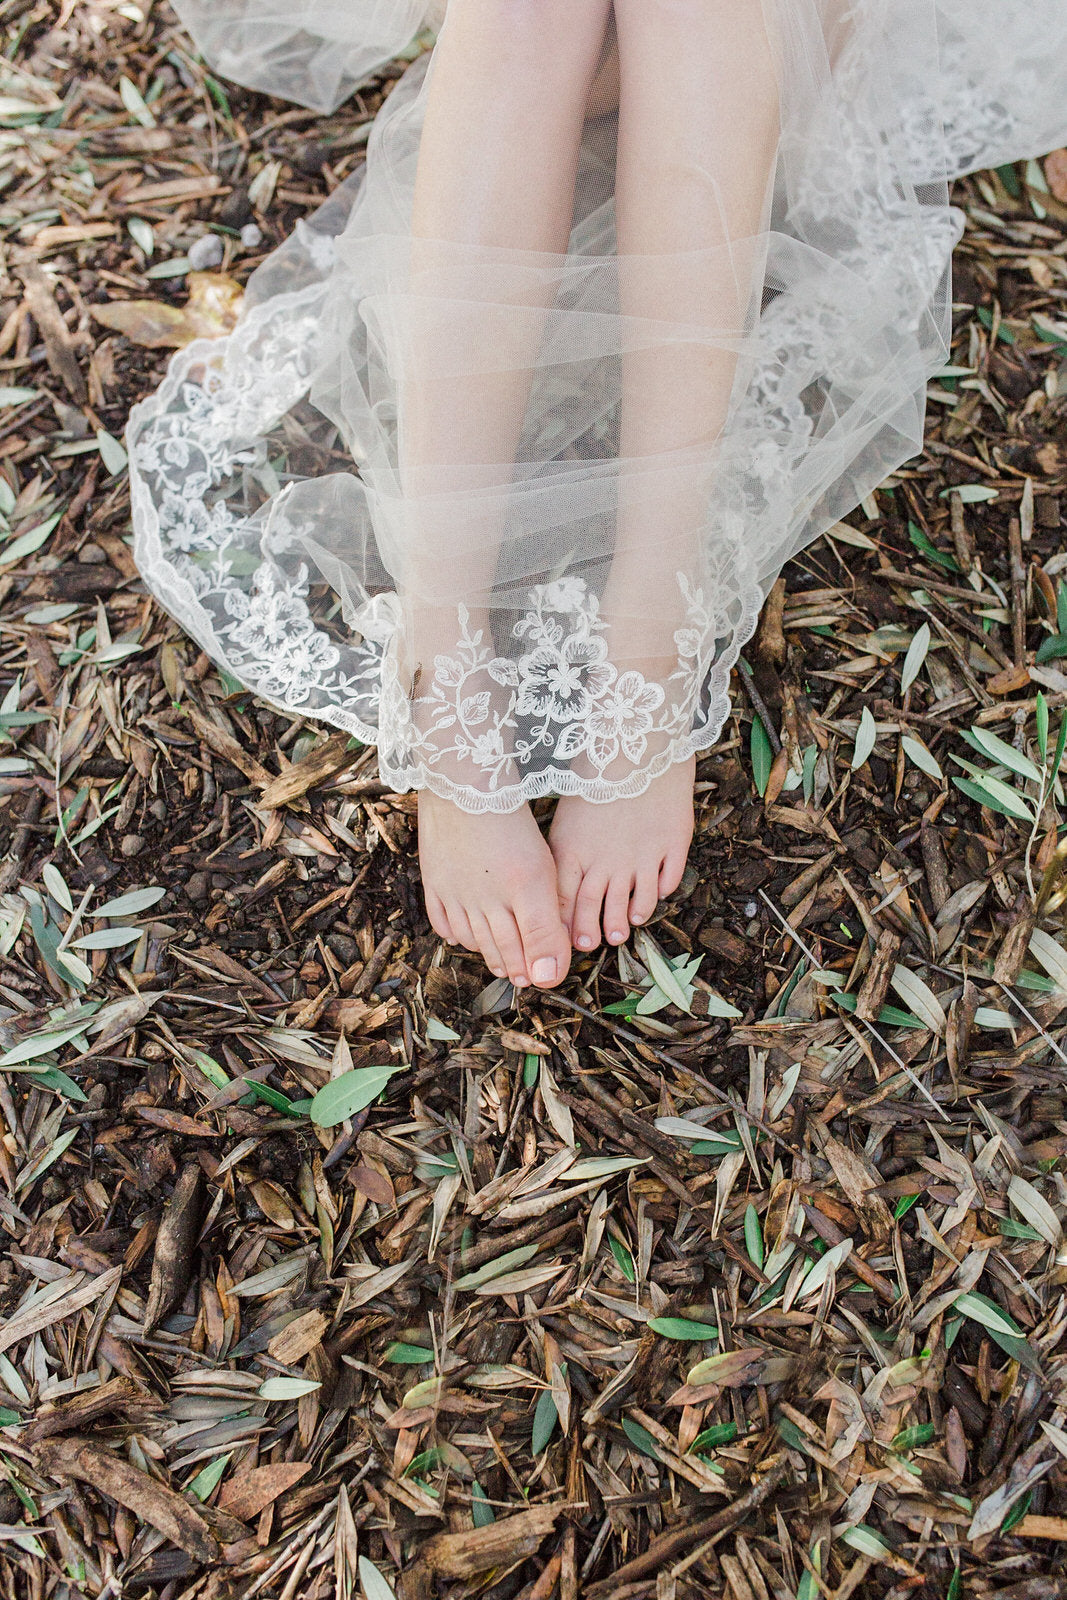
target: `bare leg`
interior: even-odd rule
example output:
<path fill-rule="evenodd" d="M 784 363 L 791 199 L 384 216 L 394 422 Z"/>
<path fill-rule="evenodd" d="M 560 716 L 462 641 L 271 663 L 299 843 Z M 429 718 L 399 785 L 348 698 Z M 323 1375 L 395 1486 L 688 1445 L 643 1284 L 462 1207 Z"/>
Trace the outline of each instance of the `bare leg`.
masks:
<path fill-rule="evenodd" d="M 403 589 L 409 610 L 410 676 L 455 642 L 457 599 L 476 610 L 492 585 L 496 553 L 493 513 L 447 530 L 419 524 L 421 473 L 444 466 L 465 489 L 493 491 L 505 484 L 518 445 L 537 348 L 537 319 L 519 316 L 503 322 L 507 348 L 497 351 L 496 371 L 461 379 L 437 377 L 442 339 L 457 337 L 442 311 L 437 285 L 463 248 L 566 253 L 585 108 L 602 56 L 611 0 L 451 0 L 435 57 L 420 152 L 413 217 L 412 322 L 408 378 L 401 390 L 401 465 L 417 524 Z M 492 971 L 548 987 L 564 978 L 570 959 L 569 936 L 560 919 L 553 858 L 528 808 L 506 815 L 469 815 L 444 799 L 423 791 L 419 807 L 421 865 L 430 920 L 441 936 L 480 951 Z M 501 336 L 499 321 L 479 323 L 479 305 L 465 304 L 466 334 L 482 343 Z"/>
<path fill-rule="evenodd" d="M 674 316 L 705 330 L 737 331 L 743 326 L 760 266 L 748 242 L 759 234 L 778 133 L 778 101 L 774 59 L 760 0 L 615 0 L 621 75 L 617 203 L 623 315 L 656 319 L 668 299 Z M 591 949 L 603 936 L 619 944 L 681 880 L 692 833 L 693 761 L 675 764 L 639 798 L 596 807 L 575 796 L 561 799 L 551 833 L 564 915 L 577 949 Z M 611 658 L 663 682 L 676 663 L 674 632 L 683 622 L 676 572 L 699 572 L 699 540 L 708 515 L 700 488 L 680 489 L 664 501 L 659 478 L 644 489 L 638 472 L 622 481 L 618 546 L 602 605 L 611 623 Z M 621 458 L 635 461 L 695 447 L 711 453 L 725 421 L 737 358 L 726 342 L 710 345 L 706 339 L 653 346 L 628 354 L 624 362 Z"/>

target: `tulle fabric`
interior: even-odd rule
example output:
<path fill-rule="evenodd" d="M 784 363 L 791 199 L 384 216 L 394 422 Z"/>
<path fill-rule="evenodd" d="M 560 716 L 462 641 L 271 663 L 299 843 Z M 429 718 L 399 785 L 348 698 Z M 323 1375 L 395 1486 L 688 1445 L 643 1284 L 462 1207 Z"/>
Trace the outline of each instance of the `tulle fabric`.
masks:
<path fill-rule="evenodd" d="M 367 166 L 255 272 L 236 332 L 178 353 L 159 392 L 134 410 L 129 429 L 137 560 L 153 592 L 211 656 L 265 699 L 377 743 L 382 776 L 398 788 L 429 788 L 469 810 L 507 810 L 542 794 L 578 793 L 596 802 L 639 793 L 666 767 L 714 743 L 729 712 L 729 677 L 780 567 L 921 447 L 926 379 L 947 356 L 950 257 L 962 220 L 948 205 L 947 180 L 967 170 L 1039 154 L 1067 140 L 1067 10 L 1061 0 L 834 0 L 764 0 L 778 78 L 780 141 L 756 236 L 733 237 L 724 219 L 723 176 L 709 150 L 699 251 L 620 257 L 615 243 L 613 118 L 588 123 L 568 253 L 552 256 L 411 239 L 411 207 L 432 54 L 418 58 L 385 103 L 369 143 Z M 235 80 L 326 110 L 437 18 L 427 0 L 176 0 L 179 12 L 213 66 Z M 713 439 L 680 436 L 656 453 L 624 453 L 627 362 L 670 347 L 701 353 L 725 385 L 723 419 Z M 465 447 L 450 457 L 423 420 L 449 394 L 463 410 Z M 521 397 L 511 429 L 500 418 L 499 396 Z M 481 406 L 488 417 L 482 454 L 469 416 Z"/>

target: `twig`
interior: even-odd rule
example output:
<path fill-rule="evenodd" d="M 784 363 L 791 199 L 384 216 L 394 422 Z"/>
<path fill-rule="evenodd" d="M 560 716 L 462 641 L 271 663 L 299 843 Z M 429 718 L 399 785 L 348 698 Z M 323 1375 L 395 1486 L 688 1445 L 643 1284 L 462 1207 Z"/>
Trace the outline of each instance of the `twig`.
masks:
<path fill-rule="evenodd" d="M 781 742 L 767 707 L 755 684 L 752 669 L 743 657 L 738 657 L 737 668 L 747 695 L 766 732 L 775 756 L 782 750 Z"/>

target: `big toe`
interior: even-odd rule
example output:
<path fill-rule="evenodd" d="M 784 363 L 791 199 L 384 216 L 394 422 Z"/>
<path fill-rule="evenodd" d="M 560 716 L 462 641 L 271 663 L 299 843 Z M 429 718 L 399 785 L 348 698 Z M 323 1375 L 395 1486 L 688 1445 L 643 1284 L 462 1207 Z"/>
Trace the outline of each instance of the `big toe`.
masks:
<path fill-rule="evenodd" d="M 567 931 L 561 919 L 554 888 L 546 885 L 544 889 L 525 897 L 514 906 L 514 914 L 522 942 L 527 974 L 534 985 L 543 988 L 553 988 L 565 978 L 570 966 L 570 945 Z"/>

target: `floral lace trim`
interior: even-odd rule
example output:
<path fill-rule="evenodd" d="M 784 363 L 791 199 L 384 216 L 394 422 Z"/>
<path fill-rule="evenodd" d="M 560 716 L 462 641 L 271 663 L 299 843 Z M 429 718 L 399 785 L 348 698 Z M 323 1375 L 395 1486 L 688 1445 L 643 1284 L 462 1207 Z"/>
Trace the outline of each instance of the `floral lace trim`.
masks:
<path fill-rule="evenodd" d="M 133 409 L 128 430 L 136 560 L 151 590 L 209 655 L 254 692 L 290 714 L 312 715 L 379 747 L 381 775 L 399 789 L 428 788 L 472 811 L 509 810 L 540 796 L 569 793 L 600 802 L 640 795 L 661 772 L 715 742 L 729 713 L 729 675 L 757 620 L 761 597 L 732 539 L 725 546 L 734 610 L 728 622 L 712 613 L 701 590 L 679 573 L 686 622 L 674 635 L 678 663 L 664 684 L 612 664 L 598 598 L 579 577 L 564 577 L 531 590 L 527 607 L 512 627 L 518 658 L 498 654 L 460 606 L 454 651 L 438 655 L 411 697 L 397 667 L 401 606 L 396 593 L 368 595 L 352 616 L 353 636 L 340 640 L 318 625 L 309 602 L 311 579 L 306 552 L 316 530 L 287 515 L 285 488 L 251 516 L 235 508 L 234 482 L 249 478 L 270 482 L 264 435 L 308 392 L 322 289 L 279 295 L 250 311 L 231 340 L 197 342 L 177 355 L 157 393 Z M 467 766 L 472 776 L 466 784 L 448 774 Z M 621 762 L 632 768 L 620 778 L 608 770 Z"/>

